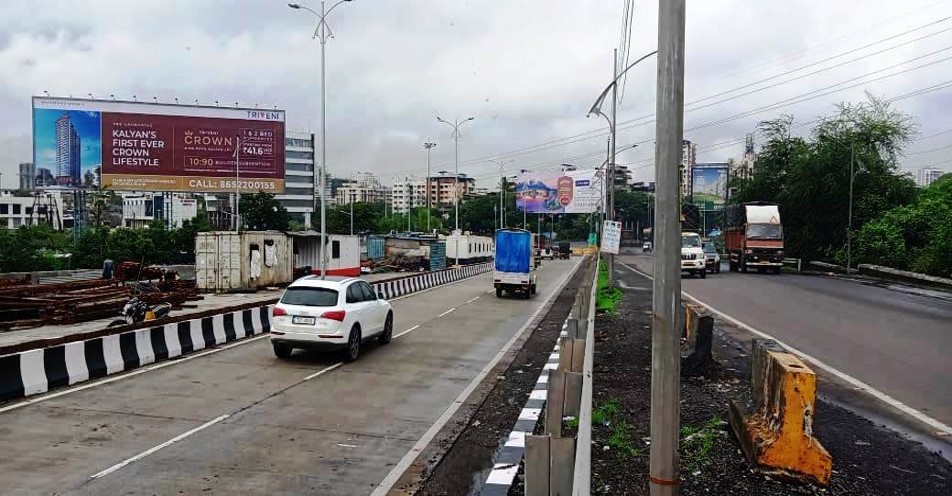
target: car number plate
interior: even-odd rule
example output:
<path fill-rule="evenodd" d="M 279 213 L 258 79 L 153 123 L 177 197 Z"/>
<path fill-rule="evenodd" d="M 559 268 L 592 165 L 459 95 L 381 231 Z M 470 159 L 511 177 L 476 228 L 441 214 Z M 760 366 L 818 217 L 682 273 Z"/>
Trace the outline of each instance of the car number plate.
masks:
<path fill-rule="evenodd" d="M 302 316 L 295 316 L 291 319 L 293 324 L 298 324 L 313 325 L 316 321 L 316 317 Z"/>

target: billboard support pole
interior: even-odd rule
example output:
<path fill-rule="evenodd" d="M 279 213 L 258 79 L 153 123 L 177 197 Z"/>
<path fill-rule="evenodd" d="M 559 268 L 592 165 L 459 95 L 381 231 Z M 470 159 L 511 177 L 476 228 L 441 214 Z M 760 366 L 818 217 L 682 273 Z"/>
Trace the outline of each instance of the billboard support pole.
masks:
<path fill-rule="evenodd" d="M 613 58 L 613 73 L 612 96 L 611 125 L 611 149 L 609 165 L 609 180 L 608 184 L 609 198 L 609 205 L 606 213 L 609 220 L 614 220 L 615 178 L 616 144 L 616 126 L 617 92 L 618 66 L 617 50 L 615 48 Z M 613 288 L 614 276 L 614 254 L 608 253 L 608 286 Z"/>
<path fill-rule="evenodd" d="M 240 135 L 236 135 L 236 176 L 235 199 L 235 232 L 240 232 L 240 179 L 239 175 L 240 165 L 240 149 L 241 145 L 240 140 Z"/>
<path fill-rule="evenodd" d="M 685 0 L 661 0 L 659 4 L 659 56 L 657 73 L 656 132 L 655 166 L 656 172 L 655 244 L 656 248 L 653 270 L 652 331 L 649 488 L 651 496 L 676 496 L 679 491 L 678 461 L 680 410 L 680 342 L 679 317 L 681 283 L 680 276 L 679 182 L 678 175 L 683 135 L 684 84 Z"/>

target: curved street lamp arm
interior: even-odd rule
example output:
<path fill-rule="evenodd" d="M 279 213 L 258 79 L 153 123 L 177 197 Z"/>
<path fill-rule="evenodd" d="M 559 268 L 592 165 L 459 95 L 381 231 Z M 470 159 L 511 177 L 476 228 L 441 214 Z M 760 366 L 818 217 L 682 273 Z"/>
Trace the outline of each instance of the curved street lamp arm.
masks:
<path fill-rule="evenodd" d="M 639 63 L 649 57 L 658 53 L 656 50 L 641 57 L 631 64 L 618 74 L 616 78 L 609 84 L 596 100 L 589 112 L 588 115 L 595 114 L 602 114 L 600 108 L 608 92 L 626 72 Z"/>

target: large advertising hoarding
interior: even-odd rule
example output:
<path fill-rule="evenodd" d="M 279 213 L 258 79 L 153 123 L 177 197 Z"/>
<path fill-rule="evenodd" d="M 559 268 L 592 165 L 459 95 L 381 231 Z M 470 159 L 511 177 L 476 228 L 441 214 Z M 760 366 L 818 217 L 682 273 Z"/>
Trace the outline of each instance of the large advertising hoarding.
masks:
<path fill-rule="evenodd" d="M 603 188 L 602 181 L 595 170 L 579 170 L 577 171 L 529 173 L 521 174 L 517 179 L 515 187 L 517 209 L 531 213 L 591 213 L 600 208 Z"/>
<path fill-rule="evenodd" d="M 692 203 L 701 206 L 703 210 L 723 209 L 727 197 L 728 163 L 712 163 L 710 164 L 696 164 L 692 170 Z"/>
<path fill-rule="evenodd" d="M 134 191 L 235 192 L 236 184 L 242 192 L 283 192 L 285 160 L 285 111 L 172 105 L 133 102 L 33 97 L 33 150 L 37 173 L 52 178 L 53 186 L 73 188 L 101 186 L 106 189 Z"/>

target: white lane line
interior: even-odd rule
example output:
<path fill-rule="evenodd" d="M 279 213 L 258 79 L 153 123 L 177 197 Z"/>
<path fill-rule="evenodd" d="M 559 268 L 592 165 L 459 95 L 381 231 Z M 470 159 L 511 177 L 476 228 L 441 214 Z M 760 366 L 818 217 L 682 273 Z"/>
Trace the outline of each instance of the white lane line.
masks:
<path fill-rule="evenodd" d="M 338 362 L 321 370 L 304 378 L 302 381 L 308 381 L 315 378 L 320 376 L 337 368 L 343 365 L 343 362 Z"/>
<path fill-rule="evenodd" d="M 397 338 L 416 330 L 422 326 L 419 324 L 415 325 L 408 329 L 394 336 L 394 338 Z"/>
<path fill-rule="evenodd" d="M 456 310 L 456 307 L 454 307 L 438 315 L 438 317 L 442 317 L 451 313 Z"/>
<path fill-rule="evenodd" d="M 143 452 L 91 476 L 91 479 L 97 479 L 110 474 L 123 467 L 148 456 L 189 436 L 220 422 L 230 417 L 230 415 L 226 414 L 218 417 L 197 427 Z"/>
<path fill-rule="evenodd" d="M 952 435 L 952 427 L 919 411 L 854 377 L 837 369 L 814 357 L 776 338 L 722 312 L 683 290 L 682 295 L 705 307 L 710 311 L 725 320 L 761 338 L 772 339 L 792 353 L 811 363 L 817 367 L 851 385 L 852 387 L 863 391 L 880 401 L 919 421 L 933 429 L 942 432 L 946 435 Z M 621 262 L 624 267 L 650 280 L 652 277 Z"/>
<path fill-rule="evenodd" d="M 566 282 L 578 270 L 579 262 L 577 262 L 554 287 L 548 298 L 534 312 L 525 323 L 467 386 L 447 409 L 392 469 L 372 493 L 371 496 L 385 496 L 422 451 L 449 421 L 470 395 L 515 343 L 533 324 L 542 312 L 548 308 Z"/>
<path fill-rule="evenodd" d="M 479 299 L 482 296 L 477 296 L 467 301 L 466 304 L 472 303 L 473 302 Z"/>
<path fill-rule="evenodd" d="M 151 366 L 139 368 L 124 374 L 117 375 L 53 393 L 27 400 L 0 408 L 0 414 L 13 410 L 91 388 L 129 378 L 145 373 L 192 360 L 198 358 L 223 351 L 269 337 L 269 334 L 266 333 L 258 336 L 241 340 L 228 345 L 199 352 L 175 359 L 167 361 Z"/>

